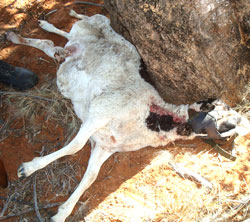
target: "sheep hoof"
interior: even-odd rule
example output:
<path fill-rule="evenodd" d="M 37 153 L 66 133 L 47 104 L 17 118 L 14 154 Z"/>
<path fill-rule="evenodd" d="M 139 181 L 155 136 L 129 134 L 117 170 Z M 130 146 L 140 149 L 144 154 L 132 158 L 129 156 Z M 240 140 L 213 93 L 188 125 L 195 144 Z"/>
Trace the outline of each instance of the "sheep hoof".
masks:
<path fill-rule="evenodd" d="M 5 34 L 8 41 L 12 42 L 13 43 L 19 44 L 20 42 L 20 37 L 12 31 L 7 31 Z"/>
<path fill-rule="evenodd" d="M 17 174 L 19 178 L 24 178 L 28 176 L 25 172 L 25 169 L 24 164 L 21 164 L 18 169 L 18 170 Z"/>
<path fill-rule="evenodd" d="M 41 28 L 47 30 L 47 29 L 52 27 L 54 25 L 52 25 L 46 21 L 42 20 L 39 20 L 38 23 Z"/>

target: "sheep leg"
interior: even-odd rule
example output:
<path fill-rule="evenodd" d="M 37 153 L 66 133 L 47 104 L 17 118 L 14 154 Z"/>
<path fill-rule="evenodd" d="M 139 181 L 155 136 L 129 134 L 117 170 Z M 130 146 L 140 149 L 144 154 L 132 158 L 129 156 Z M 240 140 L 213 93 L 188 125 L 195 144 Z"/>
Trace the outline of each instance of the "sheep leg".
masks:
<path fill-rule="evenodd" d="M 83 147 L 91 135 L 96 132 L 99 128 L 104 126 L 105 125 L 104 121 L 99 120 L 95 121 L 87 120 L 81 127 L 78 133 L 74 139 L 67 145 L 59 150 L 43 157 L 37 157 L 32 160 L 32 161 L 21 164 L 21 165 L 18 170 L 18 177 L 26 177 L 30 175 L 36 171 L 43 168 L 52 162 L 64 156 L 69 155 L 75 154 L 77 152 Z"/>
<path fill-rule="evenodd" d="M 39 20 L 39 26 L 43 29 L 49 32 L 57 34 L 66 38 L 67 39 L 69 39 L 69 33 L 66 32 L 57 28 L 52 24 L 48 23 L 47 21 Z"/>
<path fill-rule="evenodd" d="M 82 19 L 87 18 L 89 17 L 81 14 L 76 13 L 75 11 L 71 9 L 69 13 L 69 15 L 78 19 Z"/>
<path fill-rule="evenodd" d="M 58 208 L 58 213 L 54 216 L 52 217 L 50 221 L 53 222 L 64 222 L 66 218 L 70 215 L 77 202 L 81 196 L 91 185 L 96 179 L 102 165 L 114 152 L 111 152 L 104 149 L 100 146 L 96 145 L 93 150 L 92 150 L 87 169 L 82 180 L 76 189 L 67 201 Z"/>
<path fill-rule="evenodd" d="M 66 57 L 70 55 L 70 52 L 61 47 L 55 47 L 53 42 L 50 40 L 33 39 L 29 38 L 24 38 L 19 35 L 18 35 L 13 32 L 8 32 L 6 35 L 7 39 L 13 43 L 18 44 L 30 46 L 41 50 L 42 51 L 50 57 L 56 59 L 60 62 L 64 60 Z"/>

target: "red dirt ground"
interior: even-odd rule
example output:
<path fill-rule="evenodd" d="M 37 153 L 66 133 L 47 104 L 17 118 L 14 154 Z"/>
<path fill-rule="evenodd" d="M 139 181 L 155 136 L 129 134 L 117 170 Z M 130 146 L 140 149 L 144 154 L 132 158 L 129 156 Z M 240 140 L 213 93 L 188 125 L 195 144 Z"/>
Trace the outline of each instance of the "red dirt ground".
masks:
<path fill-rule="evenodd" d="M 15 0 L 1 0 L 0 5 L 0 59 L 5 61 L 13 65 L 27 68 L 35 72 L 39 77 L 39 87 L 46 79 L 45 77 L 48 73 L 51 77 L 55 77 L 57 66 L 53 60 L 48 57 L 42 52 L 34 48 L 14 45 L 5 40 L 4 33 L 8 30 L 14 30 L 26 37 L 48 39 L 53 40 L 54 44 L 62 47 L 66 42 L 65 38 L 41 30 L 38 25 L 38 19 L 45 19 L 59 28 L 68 31 L 76 20 L 68 15 L 69 10 L 73 8 L 79 13 L 87 15 L 92 15 L 98 13 L 107 15 L 107 13 L 103 8 L 76 4 L 71 4 L 73 0 L 69 1 L 61 0 L 25 0 L 21 1 Z M 102 202 L 107 201 L 109 206 L 124 204 L 124 210 L 126 205 L 125 201 L 121 203 L 115 196 L 111 202 L 110 198 L 116 190 L 122 189 L 123 194 L 125 194 L 143 205 L 144 211 L 151 207 L 149 203 L 145 204 L 143 199 L 151 198 L 154 199 L 159 198 L 166 190 L 171 191 L 169 187 L 164 187 L 165 191 L 160 191 L 151 196 L 136 196 L 139 192 L 131 184 L 139 185 L 137 173 L 141 172 L 139 178 L 146 178 L 148 171 L 143 172 L 145 168 L 154 159 L 159 150 L 156 151 L 152 148 L 147 148 L 140 151 L 113 155 L 103 166 L 96 181 L 81 199 L 83 201 L 89 199 L 88 204 L 88 209 L 100 209 Z M 41 151 L 45 141 L 51 145 L 65 142 L 65 126 L 55 125 L 52 121 L 44 122 L 42 114 L 35 119 L 41 130 L 38 136 L 41 142 L 31 143 L 23 131 L 18 134 L 10 135 L 0 143 L 0 156 L 5 166 L 9 182 L 17 181 L 17 167 L 23 162 L 32 160 Z M 169 182 L 168 176 L 174 177 L 178 183 L 186 183 L 168 167 L 160 169 L 149 168 L 152 178 L 144 179 L 144 184 L 154 186 L 160 186 L 159 183 Z M 78 182 L 80 180 L 86 168 L 90 152 L 90 146 L 86 145 L 83 150 L 72 157 L 63 158 L 63 160 L 68 159 L 72 161 L 80 161 L 82 168 L 79 172 Z M 136 219 L 134 221 L 195 221 L 192 219 L 184 219 L 176 214 L 177 210 L 172 209 L 174 213 L 171 214 L 169 208 L 167 220 L 164 213 L 156 216 L 154 220 Z M 95 220 L 91 218 L 85 221 L 121 221 L 127 222 L 132 220 L 124 220 L 114 215 L 109 217 L 102 212 L 103 218 L 99 217 Z M 198 140 L 182 143 L 184 142 L 178 142 L 184 144 L 195 144 L 199 148 L 195 152 L 197 155 L 201 150 L 208 151 L 210 147 Z M 175 157 L 181 161 L 183 157 L 177 153 L 184 153 L 185 149 L 181 149 L 176 150 L 174 145 L 168 146 L 172 153 L 178 155 Z M 23 120 L 15 120 L 10 127 L 15 130 L 23 128 Z M 1 111 L 0 122 L 12 113 L 5 113 L 5 107 L 0 106 Z M 0 188 L 0 196 L 7 196 L 7 189 Z M 159 178 L 158 170 L 164 172 L 165 178 Z M 64 201 L 68 196 L 56 198 L 56 201 Z M 244 175 L 247 184 L 249 185 L 250 175 Z M 126 206 L 127 214 L 132 211 L 128 209 L 136 206 Z M 249 139 L 244 139 L 245 147 L 249 145 Z M 233 190 L 232 186 L 228 186 L 224 183 L 226 189 Z M 242 188 L 242 193 L 246 193 L 247 185 Z M 6 86 L 0 85 L 0 90 L 5 90 Z M 178 197 L 179 194 L 174 194 L 174 198 L 178 199 L 183 197 Z M 55 9 L 57 9 L 53 14 L 45 15 Z M 0 200 L 0 208 L 5 203 Z M 96 0 L 95 3 L 104 3 L 100 0 Z M 8 222 L 17 220 L 9 218 Z M 47 197 L 54 196 L 51 192 Z M 213 179 L 218 179 L 215 173 Z M 158 148 L 164 151 L 166 148 Z M 249 171 L 248 165 L 245 171 Z M 210 170 L 205 172 L 209 175 Z M 60 147 L 55 147 L 52 151 Z M 103 209 L 109 211 L 104 206 Z M 234 180 L 229 183 L 233 184 Z"/>

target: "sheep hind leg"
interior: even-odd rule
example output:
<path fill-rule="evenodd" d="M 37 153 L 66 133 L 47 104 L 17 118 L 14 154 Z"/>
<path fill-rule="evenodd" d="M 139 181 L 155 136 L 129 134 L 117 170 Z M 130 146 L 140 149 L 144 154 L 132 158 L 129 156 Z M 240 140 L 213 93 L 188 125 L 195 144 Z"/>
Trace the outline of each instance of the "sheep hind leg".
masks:
<path fill-rule="evenodd" d="M 48 22 L 43 20 L 39 20 L 39 26 L 43 29 L 49 32 L 57 34 L 64 37 L 64 38 L 69 39 L 69 33 L 66 32 L 57 28 L 52 24 L 48 23 Z"/>
<path fill-rule="evenodd" d="M 83 147 L 89 138 L 94 133 L 105 124 L 105 122 L 98 120 L 100 121 L 95 121 L 87 120 L 81 127 L 78 133 L 75 137 L 69 144 L 57 151 L 45 156 L 41 157 L 37 157 L 32 160 L 33 161 L 22 163 L 18 170 L 18 177 L 27 177 L 36 171 L 43 168 L 52 162 L 64 156 L 69 155 L 75 154 L 77 152 Z"/>
<path fill-rule="evenodd" d="M 97 144 L 92 150 L 87 169 L 82 180 L 76 189 L 67 201 L 59 207 L 58 212 L 55 216 L 52 217 L 50 221 L 53 222 L 64 222 L 66 218 L 70 215 L 77 202 L 81 196 L 91 185 L 96 179 L 102 165 L 114 152 L 111 152 L 104 149 Z"/>
<path fill-rule="evenodd" d="M 13 43 L 23 45 L 30 46 L 38 49 L 42 51 L 50 57 L 58 60 L 59 62 L 65 59 L 69 54 L 69 52 L 63 48 L 61 47 L 55 47 L 53 42 L 50 40 L 43 40 L 39 39 L 25 38 L 21 36 L 14 33 L 15 32 L 9 31 L 11 32 L 7 32 L 6 35 L 7 39 Z"/>

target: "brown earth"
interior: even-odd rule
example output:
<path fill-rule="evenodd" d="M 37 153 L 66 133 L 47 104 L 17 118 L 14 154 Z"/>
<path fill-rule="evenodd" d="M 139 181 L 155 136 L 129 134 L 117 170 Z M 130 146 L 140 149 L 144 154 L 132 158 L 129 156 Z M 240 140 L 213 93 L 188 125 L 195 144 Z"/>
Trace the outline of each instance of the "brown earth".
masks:
<path fill-rule="evenodd" d="M 152 221 L 156 222 L 165 221 L 203 221 L 215 221 L 218 217 L 223 221 L 240 221 L 249 217 L 248 208 L 235 209 L 250 194 L 250 162 L 249 151 L 250 135 L 246 137 L 237 139 L 234 150 L 237 160 L 232 162 L 211 151 L 208 145 L 199 140 L 185 142 L 181 141 L 157 149 L 147 148 L 135 152 L 115 154 L 104 164 L 97 179 L 91 187 L 85 192 L 68 221 L 119 221 L 130 222 Z M 47 118 L 48 106 L 37 110 L 34 116 L 26 117 L 15 116 L 15 105 L 17 98 L 10 98 L 5 94 L 0 94 L 1 108 L 0 122 L 1 126 L 0 157 L 5 166 L 9 184 L 8 188 L 0 188 L 0 210 L 6 209 L 3 216 L 12 216 L 8 219 L 4 220 L 0 217 L 1 221 L 38 221 L 35 212 L 23 213 L 33 205 L 33 188 L 34 176 L 22 180 L 18 179 L 16 174 L 18 166 L 23 162 L 32 160 L 35 156 L 44 155 L 50 153 L 63 146 L 76 131 L 67 132 L 72 120 L 65 123 L 59 119 Z M 56 77 L 57 63 L 38 50 L 30 47 L 13 45 L 6 40 L 4 33 L 10 29 L 26 37 L 48 39 L 53 40 L 56 45 L 63 46 L 66 42 L 65 38 L 41 30 L 38 25 L 38 19 L 45 19 L 59 28 L 68 31 L 76 20 L 68 15 L 70 8 L 89 16 L 98 13 L 108 15 L 104 8 L 79 4 L 73 4 L 73 1 L 41 0 L 1 0 L 0 5 L 0 59 L 13 65 L 27 68 L 38 74 L 40 80 L 38 86 L 33 90 L 27 92 L 35 93 L 39 90 L 47 90 L 43 87 Z M 90 153 L 90 145 L 88 144 L 74 156 L 66 157 L 38 172 L 36 177 L 38 202 L 44 204 L 65 201 L 80 181 L 85 171 Z M 214 185 L 214 189 L 209 191 L 192 181 L 182 178 L 175 173 L 167 163 L 173 160 L 203 175 Z M 42 216 L 46 220 L 56 212 L 56 208 L 49 208 L 41 211 Z M 9 92 L 16 92 L 0 84 L 0 91 Z M 24 97 L 24 103 L 30 101 L 28 97 Z M 8 205 L 6 199 L 12 197 Z M 104 4 L 101 0 L 93 2 Z M 60 112 L 58 116 L 63 115 L 64 111 Z M 75 127 L 79 127 L 79 122 Z"/>

